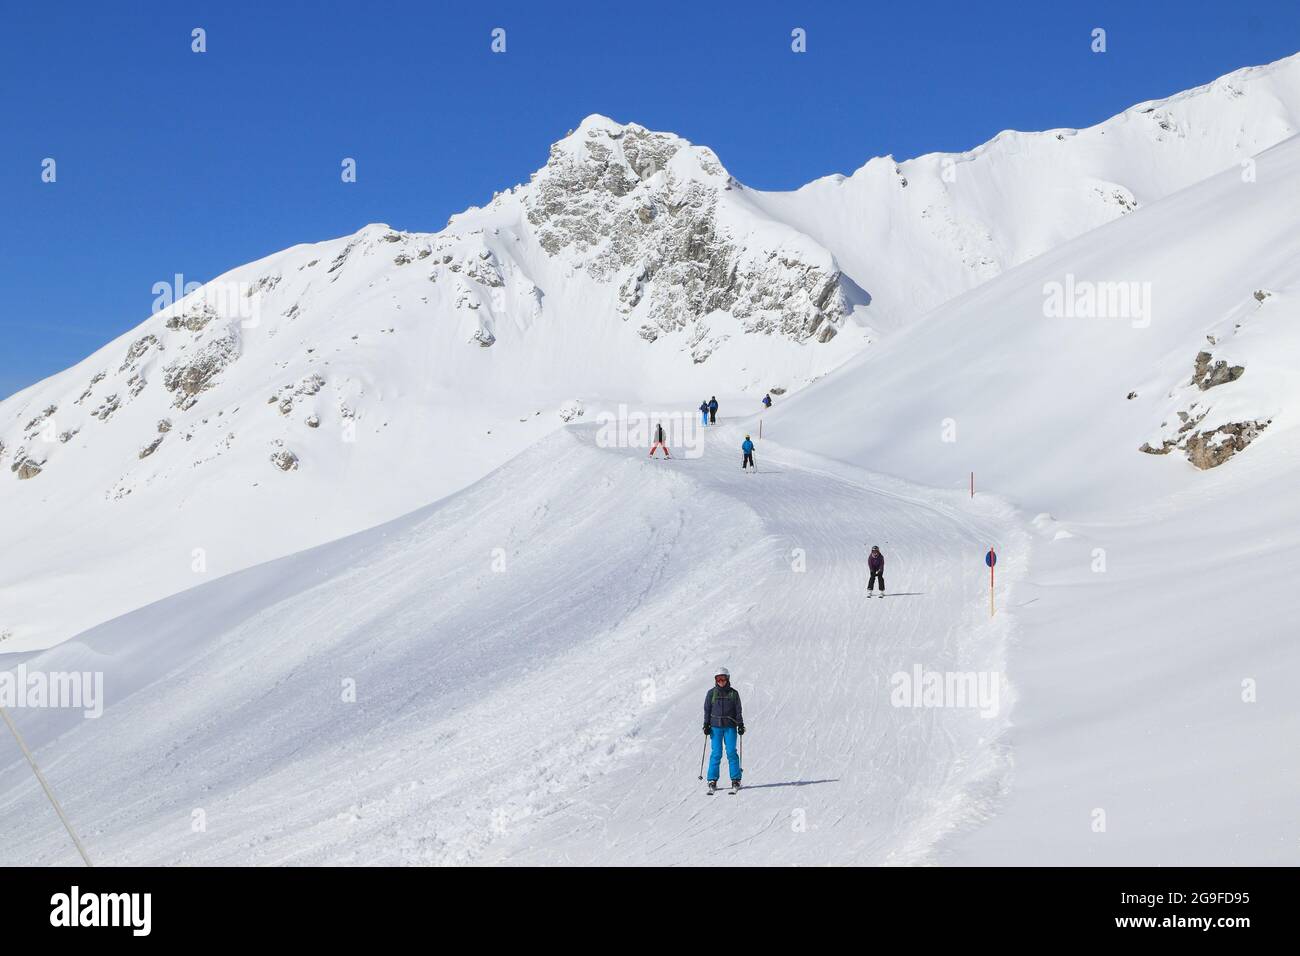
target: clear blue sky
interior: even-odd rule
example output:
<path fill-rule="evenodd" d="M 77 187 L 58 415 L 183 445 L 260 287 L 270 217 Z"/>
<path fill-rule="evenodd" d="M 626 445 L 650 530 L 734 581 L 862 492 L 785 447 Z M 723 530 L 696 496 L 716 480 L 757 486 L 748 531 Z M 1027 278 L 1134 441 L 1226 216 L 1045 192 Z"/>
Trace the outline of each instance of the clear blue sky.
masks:
<path fill-rule="evenodd" d="M 1164 96 L 1236 69 L 1277 59 L 1300 49 L 1300 4 L 1296 0 L 1072 2 L 711 2 L 595 3 L 183 2 L 10 3 L 0 30 L 0 289 L 0 397 L 72 364 L 149 315 L 153 284 L 179 273 L 199 281 L 294 243 L 343 235 L 375 220 L 414 230 L 438 230 L 451 214 L 521 180 L 545 161 L 548 146 L 592 111 L 674 132 L 713 148 L 735 176 L 755 188 L 789 188 L 832 172 L 850 172 L 873 156 L 971 148 L 1001 130 L 1088 126 L 1140 100 Z M 358 161 L 358 183 L 340 183 L 342 158 Z M 807 29 L 808 53 L 791 53 L 790 30 Z M 190 52 L 192 28 L 207 29 L 208 53 Z M 1108 31 L 1108 53 L 1089 51 L 1094 26 Z M 491 29 L 506 28 L 506 54 L 489 51 Z M 39 181 L 44 157 L 57 159 L 57 183 Z"/>

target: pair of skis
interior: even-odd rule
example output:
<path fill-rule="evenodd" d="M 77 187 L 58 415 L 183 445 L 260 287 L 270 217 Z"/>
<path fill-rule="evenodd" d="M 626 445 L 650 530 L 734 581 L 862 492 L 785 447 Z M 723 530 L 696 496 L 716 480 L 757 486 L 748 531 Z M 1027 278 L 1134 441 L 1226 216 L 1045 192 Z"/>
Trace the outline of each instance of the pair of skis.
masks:
<path fill-rule="evenodd" d="M 730 785 L 730 786 L 727 790 L 728 795 L 735 795 L 741 789 L 741 784 L 737 782 Z M 710 783 L 706 792 L 706 795 L 714 795 L 717 791 L 716 784 Z"/>

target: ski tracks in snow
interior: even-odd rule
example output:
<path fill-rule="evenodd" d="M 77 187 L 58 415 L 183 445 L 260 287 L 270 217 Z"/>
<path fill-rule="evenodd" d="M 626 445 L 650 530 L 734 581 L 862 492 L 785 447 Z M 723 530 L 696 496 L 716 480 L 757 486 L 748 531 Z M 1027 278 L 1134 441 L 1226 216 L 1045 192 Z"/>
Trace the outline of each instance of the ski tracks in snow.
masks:
<path fill-rule="evenodd" d="M 913 862 L 925 860 L 941 836 L 990 813 L 1009 765 L 999 739 L 1010 700 L 1005 687 L 998 716 L 986 719 L 970 708 L 898 708 L 890 705 L 890 676 L 919 665 L 928 671 L 1001 671 L 1009 619 L 988 619 L 984 550 L 1021 540 L 1012 510 L 989 498 L 972 502 L 959 493 L 935 492 L 764 443 L 757 476 L 739 470 L 739 430 L 723 426 L 711 432 L 703 455 L 681 471 L 724 514 L 739 505 L 757 518 L 763 532 L 748 549 L 748 559 L 727 569 L 730 606 L 745 609 L 731 624 L 714 621 L 705 607 L 693 623 L 707 654 L 674 676 L 682 692 L 641 716 L 637 733 L 644 740 L 638 753 L 591 782 L 565 811 L 498 843 L 484 859 L 525 863 L 706 863 L 723 857 L 736 864 Z M 714 665 L 729 666 L 746 705 L 745 789 L 732 800 L 705 799 L 699 780 L 701 704 Z M 887 557 L 886 576 L 893 598 L 867 598 L 866 551 L 879 543 Z M 671 463 L 661 463 L 661 481 L 675 481 Z M 1024 566 L 1006 562 L 1003 578 L 1013 578 Z"/>
<path fill-rule="evenodd" d="M 702 458 L 649 461 L 639 449 L 598 448 L 594 427 L 571 428 L 537 445 L 469 489 L 389 525 L 217 581 L 109 623 L 27 663 L 103 669 L 122 691 L 96 722 L 24 714 L 56 785 L 99 861 L 123 864 L 236 864 L 695 863 L 820 864 L 924 861 L 942 835 L 989 812 L 1008 765 L 997 738 L 1006 716 L 987 721 L 969 708 L 914 709 L 890 706 L 890 675 L 913 669 L 1000 670 L 1008 620 L 988 618 L 984 549 L 995 543 L 1014 556 L 1015 515 L 994 500 L 930 491 L 762 442 L 757 476 L 740 472 L 740 431 L 723 425 L 709 431 Z M 746 704 L 745 783 L 739 795 L 707 798 L 699 779 L 702 699 L 717 664 L 729 665 Z M 27 779 L 5 771 L 0 814 L 24 825 L 7 829 L 2 862 L 58 862 L 71 851 Z M 886 553 L 890 599 L 866 598 L 866 547 L 877 542 Z M 355 684 L 356 703 L 339 702 L 340 679 Z M 1013 558 L 998 565 L 1006 581 L 1024 570 Z M 189 826 L 196 807 L 209 822 L 202 832 Z"/>

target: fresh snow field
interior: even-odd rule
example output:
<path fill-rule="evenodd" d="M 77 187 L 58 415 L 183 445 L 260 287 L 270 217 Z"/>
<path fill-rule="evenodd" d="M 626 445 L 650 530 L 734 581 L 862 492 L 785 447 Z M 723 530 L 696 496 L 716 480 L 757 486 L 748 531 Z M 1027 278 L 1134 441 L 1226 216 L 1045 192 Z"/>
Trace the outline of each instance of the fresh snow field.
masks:
<path fill-rule="evenodd" d="M 18 544 L 0 557 L 0 668 L 104 673 L 106 705 L 98 720 L 69 709 L 10 708 L 96 862 L 126 864 L 906 864 L 1300 864 L 1300 650 L 1290 620 L 1300 555 L 1300 219 L 1300 55 L 1131 109 L 1092 129 L 1003 134 L 970 153 L 880 161 L 784 195 L 747 190 L 703 146 L 592 116 L 557 144 L 534 178 L 428 234 L 370 225 L 353 236 L 286 250 L 221 277 L 261 298 L 255 324 L 195 291 L 68 371 L 0 402 L 0 523 Z M 14 746 L 0 743 L 0 864 L 75 863 L 75 851 Z M 745 702 L 745 790 L 707 797 L 699 777 L 702 698 L 716 666 L 729 666 Z M 697 455 L 649 461 L 645 442 L 607 443 L 601 416 L 625 406 L 693 415 L 710 393 L 723 404 Z M 999 674 L 997 708 L 895 706 L 896 674 Z M 756 475 L 741 473 L 739 446 L 767 389 L 781 388 L 763 419 Z M 888 598 L 865 596 L 867 546 L 885 551 Z M 999 550 L 994 616 L 983 553 Z M 1120 282 L 1131 299 L 1114 315 L 1101 305 Z M 1047 304 L 1066 288 L 1066 315 Z"/>

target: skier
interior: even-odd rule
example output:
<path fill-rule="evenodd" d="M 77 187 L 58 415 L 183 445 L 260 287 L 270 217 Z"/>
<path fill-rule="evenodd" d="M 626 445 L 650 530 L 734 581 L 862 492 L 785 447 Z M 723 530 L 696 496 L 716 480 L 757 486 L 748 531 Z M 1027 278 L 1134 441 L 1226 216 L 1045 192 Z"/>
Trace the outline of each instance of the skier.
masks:
<path fill-rule="evenodd" d="M 756 469 L 753 458 L 754 444 L 747 433 L 741 447 L 743 452 L 742 467 L 743 471 L 747 466 Z"/>
<path fill-rule="evenodd" d="M 872 595 L 875 582 L 879 581 L 881 598 L 885 597 L 885 583 L 883 578 L 884 558 L 878 546 L 872 546 L 868 559 L 870 574 L 868 586 L 868 596 Z"/>
<path fill-rule="evenodd" d="M 772 400 L 769 393 L 764 396 L 762 403 L 765 407 L 770 409 L 772 404 Z"/>
<path fill-rule="evenodd" d="M 702 402 L 699 408 L 702 415 L 702 425 L 708 426 L 709 412 L 709 404 L 707 400 Z"/>
<path fill-rule="evenodd" d="M 661 423 L 657 423 L 655 430 L 655 439 L 650 448 L 649 457 L 653 457 L 657 448 L 662 447 L 666 459 L 670 459 L 671 457 L 666 441 L 665 432 Z"/>
<path fill-rule="evenodd" d="M 708 774 L 708 794 L 715 792 L 720 772 L 722 753 L 725 745 L 731 779 L 731 789 L 733 793 L 740 789 L 742 772 L 737 751 L 737 736 L 745 733 L 740 694 L 730 685 L 729 670 L 721 666 L 715 676 L 715 686 L 707 692 L 704 704 L 704 734 L 711 739 L 711 751 Z"/>
<path fill-rule="evenodd" d="M 710 424 L 716 424 L 716 415 L 719 408 L 716 396 L 710 398 L 708 405 Z"/>

